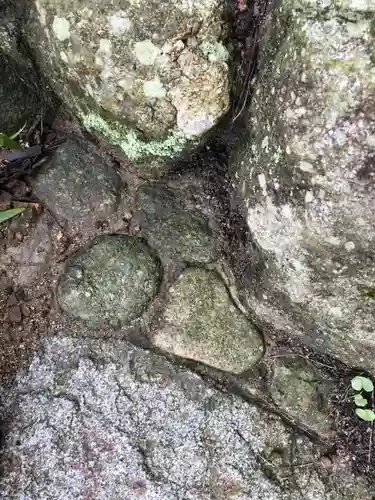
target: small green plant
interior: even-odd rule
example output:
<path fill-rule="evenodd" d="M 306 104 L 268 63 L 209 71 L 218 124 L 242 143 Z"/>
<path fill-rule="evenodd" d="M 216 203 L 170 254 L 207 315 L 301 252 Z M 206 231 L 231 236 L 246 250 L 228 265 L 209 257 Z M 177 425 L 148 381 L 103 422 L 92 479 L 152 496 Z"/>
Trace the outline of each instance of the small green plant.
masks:
<path fill-rule="evenodd" d="M 26 122 L 22 128 L 15 133 L 11 135 L 10 136 L 3 133 L 0 133 L 0 148 L 5 148 L 13 150 L 20 150 L 22 149 L 21 145 L 18 141 L 14 140 L 22 133 L 26 126 Z"/>
<path fill-rule="evenodd" d="M 9 149 L 14 150 L 20 150 L 21 148 L 20 144 L 10 136 L 5 135 L 7 134 L 0 133 L 0 147 Z"/>
<path fill-rule="evenodd" d="M 372 381 L 368 378 L 363 376 L 356 376 L 351 379 L 351 387 L 357 392 L 354 396 L 354 402 L 356 406 L 356 415 L 361 419 L 368 422 L 373 422 L 375 419 L 375 415 L 374 411 L 368 408 L 369 402 L 367 398 L 367 394 L 372 394 L 374 390 L 374 386 Z"/>
<path fill-rule="evenodd" d="M 26 208 L 16 208 L 10 209 L 3 211 L 0 212 L 0 223 L 4 222 L 9 219 L 14 217 L 19 214 L 23 212 L 25 209 Z"/>

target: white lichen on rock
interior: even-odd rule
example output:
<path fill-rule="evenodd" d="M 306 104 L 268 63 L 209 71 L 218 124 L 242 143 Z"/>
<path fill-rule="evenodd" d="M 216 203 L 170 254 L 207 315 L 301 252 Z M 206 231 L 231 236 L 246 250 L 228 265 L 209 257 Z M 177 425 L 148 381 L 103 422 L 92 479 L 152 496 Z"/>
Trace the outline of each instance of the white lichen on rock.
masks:
<path fill-rule="evenodd" d="M 101 1 L 97 0 L 72 0 L 66 4 L 52 0 L 38 0 L 38 6 L 30 20 L 25 33 L 36 54 L 38 62 L 61 96 L 80 115 L 97 114 L 99 109 L 103 120 L 108 116 L 132 132 L 131 137 L 138 137 L 133 141 L 125 140 L 126 144 L 143 143 L 142 151 L 172 150 L 171 138 L 182 137 L 185 141 L 173 139 L 173 148 L 199 138 L 214 126 L 229 109 L 229 70 L 227 65 L 228 53 L 223 43 L 228 31 L 222 16 L 225 8 L 224 0 L 181 2 L 174 0 L 161 4 L 157 0 L 147 1 L 118 0 L 115 7 L 110 0 Z M 42 30 L 39 21 L 42 14 L 46 22 Z"/>

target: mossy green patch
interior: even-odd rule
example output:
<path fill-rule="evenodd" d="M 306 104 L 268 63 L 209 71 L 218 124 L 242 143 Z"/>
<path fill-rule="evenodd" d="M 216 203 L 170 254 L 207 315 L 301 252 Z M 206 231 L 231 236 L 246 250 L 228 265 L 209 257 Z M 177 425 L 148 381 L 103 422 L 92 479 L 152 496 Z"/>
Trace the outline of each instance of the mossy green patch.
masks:
<path fill-rule="evenodd" d="M 153 341 L 156 346 L 176 355 L 201 362 L 222 370 L 234 373 L 240 373 L 251 368 L 262 356 L 263 348 L 262 340 L 256 328 L 234 305 L 224 284 L 215 272 L 197 268 L 189 268 L 180 277 L 169 290 L 168 297 L 162 319 L 162 327 L 156 334 Z"/>
<path fill-rule="evenodd" d="M 182 135 L 176 132 L 171 133 L 167 138 L 159 141 L 153 140 L 147 141 L 140 138 L 132 128 L 117 122 L 108 122 L 98 114 L 92 113 L 88 113 L 81 117 L 84 126 L 101 134 L 114 145 L 121 148 L 130 160 L 140 160 L 149 157 L 153 157 L 172 158 L 182 151 L 187 143 L 187 139 Z"/>

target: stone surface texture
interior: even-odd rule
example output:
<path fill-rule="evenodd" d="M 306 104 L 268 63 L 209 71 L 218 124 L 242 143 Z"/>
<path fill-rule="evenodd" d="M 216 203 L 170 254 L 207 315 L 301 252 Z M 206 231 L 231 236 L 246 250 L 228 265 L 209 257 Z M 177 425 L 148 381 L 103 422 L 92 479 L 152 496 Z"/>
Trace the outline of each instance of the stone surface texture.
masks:
<path fill-rule="evenodd" d="M 152 247 L 158 250 L 161 257 L 166 256 L 172 259 L 194 263 L 209 263 L 215 259 L 215 244 L 207 220 L 197 211 L 188 209 L 182 200 L 182 196 L 168 189 L 145 185 L 138 190 L 136 200 L 136 208 L 138 212 L 140 228 Z"/>
<path fill-rule="evenodd" d="M 100 156 L 91 144 L 87 141 L 83 142 L 77 138 L 68 138 L 56 151 L 51 160 L 45 163 L 31 182 L 33 192 L 54 214 L 71 221 L 83 221 L 93 218 L 105 218 L 115 212 L 118 207 L 122 184 L 121 178 L 109 161 Z"/>
<path fill-rule="evenodd" d="M 375 150 L 375 92 L 374 37 L 375 1 L 348 1 L 286 0 L 277 4 L 268 23 L 264 50 L 261 55 L 262 72 L 252 102 L 246 132 L 232 158 L 232 169 L 239 199 L 258 250 L 258 261 L 256 286 L 247 282 L 248 303 L 260 325 L 285 333 L 325 353 L 329 353 L 352 365 L 359 365 L 375 373 L 374 293 L 375 273 L 375 206 L 374 202 Z"/>
<path fill-rule="evenodd" d="M 105 135 L 109 141 L 118 146 L 133 160 L 149 157 L 170 157 L 182 149 L 187 142 L 197 139 L 214 126 L 218 120 L 229 109 L 228 52 L 222 43 L 228 32 L 223 20 L 224 4 L 222 0 L 205 1 L 195 0 L 184 2 L 169 0 L 164 2 L 123 0 L 114 3 L 109 0 L 71 0 L 62 3 L 55 0 L 38 0 L 32 10 L 27 6 L 23 16 L 25 37 L 36 52 L 37 59 L 45 75 L 49 77 L 55 90 L 80 117 L 87 127 Z"/>
<path fill-rule="evenodd" d="M 87 324 L 94 327 L 105 326 L 119 327 L 130 322 L 141 315 L 143 311 L 157 292 L 160 279 L 160 269 L 159 262 L 142 241 L 131 237 L 123 236 L 107 235 L 95 239 L 89 246 L 78 253 L 69 263 L 65 273 L 60 282 L 58 292 L 58 301 L 63 310 L 69 315 L 85 320 Z"/>
<path fill-rule="evenodd" d="M 98 341 L 86 339 L 73 339 L 61 336 L 46 343 L 42 353 L 34 359 L 27 371 L 19 374 L 10 390 L 1 390 L 1 414 L 7 422 L 3 458 L 4 475 L 0 488 L 1 498 L 18 499 L 47 498 L 51 500 L 74 500 L 87 498 L 165 500 L 264 500 L 291 500 L 297 498 L 302 487 L 304 500 L 369 500 L 370 496 L 361 482 L 348 473 L 342 477 L 339 465 L 331 477 L 321 478 L 314 468 L 295 467 L 287 490 L 285 477 L 291 460 L 311 462 L 319 459 L 319 450 L 305 439 L 298 437 L 275 416 L 271 416 L 237 398 L 210 388 L 195 374 L 175 367 L 163 358 L 132 347 L 124 341 Z M 296 445 L 293 458 L 290 454 L 292 438 Z"/>
<path fill-rule="evenodd" d="M 235 306 L 224 284 L 216 272 L 190 268 L 184 272 L 170 289 L 162 319 L 163 326 L 155 335 L 153 341 L 158 347 L 183 357 L 193 359 L 223 370 L 238 373 L 248 369 L 261 358 L 263 351 L 263 342 L 257 330 Z"/>
<path fill-rule="evenodd" d="M 273 376 L 270 385 L 270 393 L 274 402 L 289 415 L 297 419 L 314 430 L 322 436 L 331 434 L 334 429 L 334 425 L 332 417 L 327 406 L 327 398 L 332 390 L 333 386 L 328 379 L 321 376 L 313 365 L 302 358 L 296 357 L 281 357 L 275 359 L 272 365 Z"/>
<path fill-rule="evenodd" d="M 4 52 L 0 50 L 0 65 L 1 69 L 0 82 L 0 99 L 2 112 L 1 123 L 1 133 L 12 135 L 18 131 L 27 123 L 30 127 L 40 114 L 41 107 L 43 102 L 39 94 L 36 77 L 31 70 L 22 66 Z M 0 41 L 2 40 L 1 31 L 0 32 Z"/>

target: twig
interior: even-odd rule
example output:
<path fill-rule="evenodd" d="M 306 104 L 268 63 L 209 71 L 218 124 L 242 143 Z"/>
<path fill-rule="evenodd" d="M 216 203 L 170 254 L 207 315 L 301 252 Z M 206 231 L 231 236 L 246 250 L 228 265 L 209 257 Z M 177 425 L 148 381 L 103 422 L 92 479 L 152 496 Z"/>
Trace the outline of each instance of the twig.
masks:
<path fill-rule="evenodd" d="M 369 472 L 370 471 L 371 463 L 372 443 L 373 437 L 374 424 L 374 420 L 371 424 L 371 426 L 369 440 L 368 454 L 367 461 L 367 472 Z M 371 396 L 372 404 L 373 410 L 374 408 L 374 391 L 372 391 Z"/>
<path fill-rule="evenodd" d="M 300 357 L 306 360 L 312 364 L 317 364 L 333 370 L 334 370 L 334 366 L 328 365 L 312 359 L 306 356 L 296 353 L 284 353 L 286 354 L 271 355 L 268 357 L 272 359 L 286 357 Z"/>
<path fill-rule="evenodd" d="M 369 441 L 368 457 L 367 464 L 367 472 L 369 472 L 371 464 L 371 460 L 372 444 L 373 431 L 374 427 L 374 422 L 372 422 L 371 425 L 371 427 Z"/>

